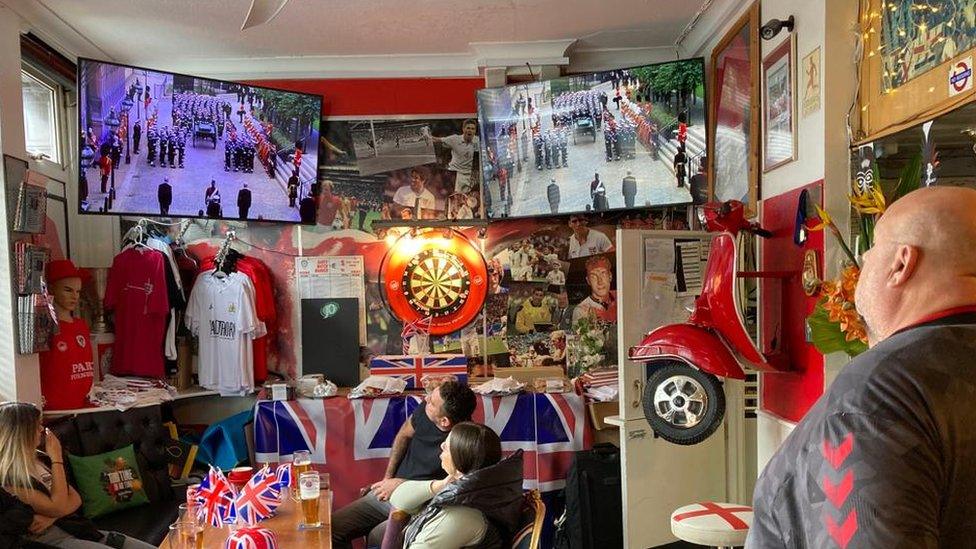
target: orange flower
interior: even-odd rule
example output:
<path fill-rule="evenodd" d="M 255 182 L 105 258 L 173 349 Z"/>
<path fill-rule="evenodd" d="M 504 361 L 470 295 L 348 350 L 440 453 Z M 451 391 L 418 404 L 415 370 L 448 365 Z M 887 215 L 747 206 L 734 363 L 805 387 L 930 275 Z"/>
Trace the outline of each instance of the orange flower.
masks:
<path fill-rule="evenodd" d="M 856 287 L 859 276 L 859 268 L 855 265 L 849 265 L 844 268 L 841 274 L 841 285 L 844 291 L 849 297 L 853 299 L 854 292 Z"/>
<path fill-rule="evenodd" d="M 820 222 L 813 226 L 809 227 L 809 231 L 819 231 L 824 229 L 828 227 L 832 224 L 832 220 L 827 211 L 826 211 L 816 204 L 814 204 Z"/>
<path fill-rule="evenodd" d="M 859 270 L 856 265 L 848 265 L 842 271 L 838 281 L 825 281 L 821 287 L 821 295 L 824 299 L 823 306 L 830 321 L 838 323 L 840 330 L 844 333 L 846 341 L 860 340 L 865 343 L 867 342 L 866 329 L 862 318 L 857 311 L 854 302 L 854 294 L 859 274 Z"/>

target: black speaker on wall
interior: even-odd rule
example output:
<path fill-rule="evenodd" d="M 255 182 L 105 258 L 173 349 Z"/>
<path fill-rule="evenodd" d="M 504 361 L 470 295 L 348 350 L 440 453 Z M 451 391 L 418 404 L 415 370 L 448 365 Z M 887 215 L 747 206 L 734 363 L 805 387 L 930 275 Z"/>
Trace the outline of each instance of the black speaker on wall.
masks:
<path fill-rule="evenodd" d="M 359 300 L 355 298 L 311 298 L 301 300 L 302 350 L 302 375 L 321 374 L 341 387 L 354 387 L 360 383 Z"/>

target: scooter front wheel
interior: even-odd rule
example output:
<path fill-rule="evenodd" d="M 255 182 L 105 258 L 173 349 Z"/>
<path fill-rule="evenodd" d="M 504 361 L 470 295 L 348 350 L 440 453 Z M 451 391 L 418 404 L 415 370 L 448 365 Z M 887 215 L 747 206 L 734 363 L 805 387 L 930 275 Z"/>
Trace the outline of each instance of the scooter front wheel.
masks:
<path fill-rule="evenodd" d="M 725 413 L 725 397 L 722 384 L 717 377 L 680 362 L 663 360 L 658 367 L 655 362 L 648 365 L 649 375 L 643 396 L 643 405 L 647 421 L 658 436 L 670 442 L 681 445 L 693 445 L 705 440 L 715 432 L 721 424 Z"/>

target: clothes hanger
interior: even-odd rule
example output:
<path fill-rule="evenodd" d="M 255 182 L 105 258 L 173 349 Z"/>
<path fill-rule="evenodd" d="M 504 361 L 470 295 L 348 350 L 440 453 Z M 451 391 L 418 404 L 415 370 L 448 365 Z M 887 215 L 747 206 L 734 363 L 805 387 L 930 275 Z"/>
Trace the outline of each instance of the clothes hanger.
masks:
<path fill-rule="evenodd" d="M 229 274 L 225 269 L 225 264 L 227 260 L 228 253 L 233 250 L 230 246 L 232 242 L 236 237 L 236 232 L 232 230 L 227 233 L 225 240 L 222 245 L 215 258 L 215 269 L 213 275 L 216 278 L 220 279 L 224 278 Z M 236 259 L 233 264 L 236 265 Z"/>

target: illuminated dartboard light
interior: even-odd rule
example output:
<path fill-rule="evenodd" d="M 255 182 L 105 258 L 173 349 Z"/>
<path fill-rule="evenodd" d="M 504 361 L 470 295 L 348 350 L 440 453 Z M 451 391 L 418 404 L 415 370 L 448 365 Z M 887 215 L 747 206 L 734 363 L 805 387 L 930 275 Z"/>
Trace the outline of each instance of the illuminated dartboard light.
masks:
<path fill-rule="evenodd" d="M 422 318 L 431 317 L 430 334 L 443 335 L 459 330 L 471 322 L 481 310 L 487 293 L 487 266 L 482 255 L 463 234 L 453 232 L 448 239 L 440 231 L 423 234 L 416 237 L 406 236 L 399 239 L 392 247 L 384 260 L 384 293 L 391 311 L 402 322 L 409 323 Z"/>

